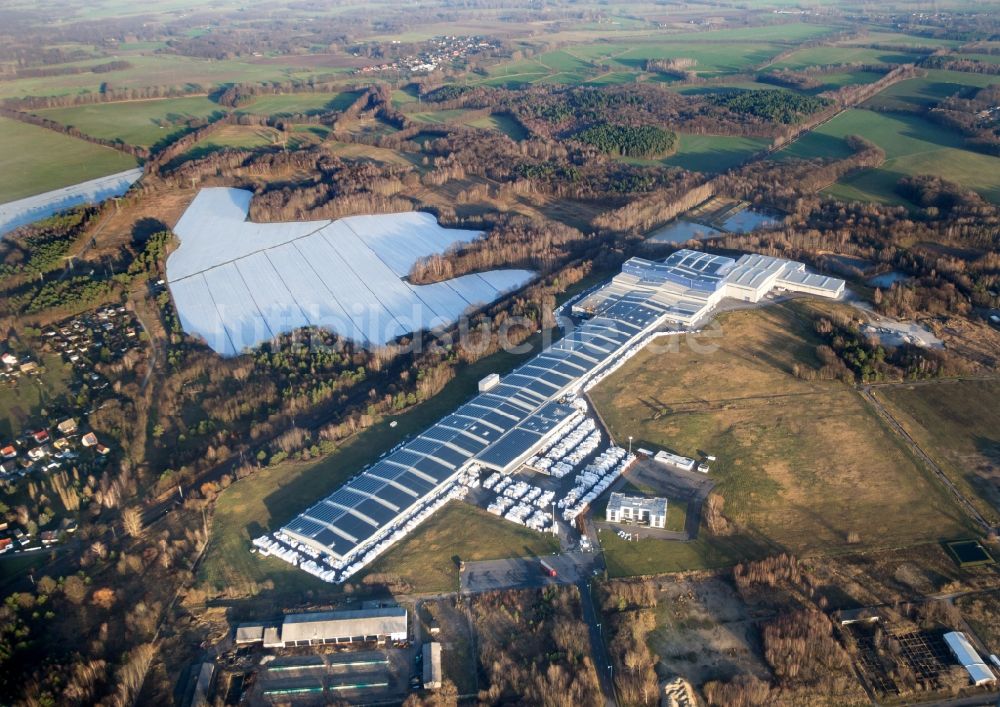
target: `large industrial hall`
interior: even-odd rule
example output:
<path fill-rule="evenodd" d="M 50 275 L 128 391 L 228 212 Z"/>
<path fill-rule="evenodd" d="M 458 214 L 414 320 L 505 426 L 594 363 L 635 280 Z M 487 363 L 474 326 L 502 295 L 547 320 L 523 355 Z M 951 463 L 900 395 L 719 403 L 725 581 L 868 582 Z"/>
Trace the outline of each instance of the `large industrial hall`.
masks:
<path fill-rule="evenodd" d="M 484 469 L 510 475 L 546 443 L 580 420 L 573 400 L 583 389 L 640 349 L 658 330 L 695 327 L 726 297 L 757 303 L 773 288 L 837 299 L 844 291 L 844 281 L 809 273 L 801 263 L 759 255 L 745 255 L 738 260 L 682 249 L 661 262 L 633 258 L 625 263 L 620 274 L 572 307 L 575 314 L 587 317 L 577 328 L 505 377 L 491 379 L 476 397 L 349 480 L 335 492 L 313 505 L 272 535 L 256 538 L 254 544 L 262 553 L 275 555 L 329 582 L 344 581 L 406 535 L 450 499 L 464 494 L 459 478 Z"/>

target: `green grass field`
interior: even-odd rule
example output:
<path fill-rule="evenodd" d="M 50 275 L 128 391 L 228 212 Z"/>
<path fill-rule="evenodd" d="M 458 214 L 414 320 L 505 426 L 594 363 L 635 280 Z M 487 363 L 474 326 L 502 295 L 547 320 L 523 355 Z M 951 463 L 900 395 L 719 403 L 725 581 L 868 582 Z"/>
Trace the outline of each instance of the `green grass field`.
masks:
<path fill-rule="evenodd" d="M 646 165 L 659 164 L 680 167 L 687 170 L 710 173 L 718 173 L 723 172 L 739 164 L 768 145 L 770 141 L 765 138 L 738 137 L 688 134 L 679 134 L 680 143 L 676 153 L 661 160 L 626 160 L 633 163 Z"/>
<path fill-rule="evenodd" d="M 552 535 L 540 533 L 499 518 L 483 510 L 464 502 L 452 502 L 436 513 L 408 537 L 392 548 L 364 571 L 366 575 L 386 573 L 398 576 L 401 581 L 409 585 L 418 593 L 458 591 L 459 562 L 551 554 L 559 551 L 559 542 Z"/>
<path fill-rule="evenodd" d="M 522 140 L 528 137 L 529 133 L 518 121 L 508 114 L 492 114 L 488 116 L 471 120 L 467 124 L 472 127 L 487 129 L 497 130 L 507 135 L 515 140 Z"/>
<path fill-rule="evenodd" d="M 707 539 L 703 536 L 689 542 L 666 541 L 650 538 L 627 542 L 611 530 L 604 529 L 598 534 L 610 578 L 626 577 L 730 567 L 745 559 L 766 557 L 770 549 L 768 545 L 744 535 Z"/>
<path fill-rule="evenodd" d="M 700 449 L 717 456 L 710 473 L 725 501 L 725 514 L 738 525 L 734 535 L 715 538 L 704 527 L 695 543 L 673 543 L 650 540 L 628 543 L 602 532 L 602 541 L 612 573 L 625 574 L 713 567 L 731 563 L 738 557 L 785 550 L 807 556 L 845 552 L 855 548 L 903 547 L 969 535 L 972 526 L 948 495 L 852 388 L 834 381 L 804 381 L 790 374 L 793 364 L 814 366 L 816 341 L 805 304 L 793 304 L 725 314 L 719 320 L 721 335 L 701 340 L 702 348 L 682 344 L 677 352 L 646 349 L 591 391 L 591 398 L 618 440 L 632 434 L 638 446 L 693 455 Z M 848 534 L 858 533 L 858 544 L 849 544 Z M 705 343 L 719 349 L 705 351 Z"/>
<path fill-rule="evenodd" d="M 47 355 L 41 360 L 45 370 L 38 376 L 22 376 L 12 385 L 0 384 L 0 442 L 9 443 L 24 430 L 25 426 L 37 418 L 46 405 L 66 393 L 71 370 L 63 361 L 59 355 Z"/>
<path fill-rule="evenodd" d="M 872 83 L 883 77 L 880 73 L 859 70 L 825 74 L 816 74 L 815 79 L 823 83 L 822 85 L 808 92 L 813 94 L 836 89 L 848 85 L 856 85 Z"/>
<path fill-rule="evenodd" d="M 941 70 L 928 70 L 926 76 L 899 82 L 889 87 L 864 103 L 863 107 L 868 107 L 893 110 L 925 110 L 944 99 L 954 95 L 1000 82 L 1000 77 L 980 74 Z"/>
<path fill-rule="evenodd" d="M 237 112 L 260 115 L 279 116 L 297 114 L 311 115 L 334 110 L 343 110 L 352 104 L 360 94 L 353 91 L 345 91 L 337 93 L 296 93 L 261 96 L 248 105 L 240 108 Z"/>
<path fill-rule="evenodd" d="M 856 38 L 839 42 L 837 43 L 844 46 L 863 44 L 894 44 L 902 46 L 929 47 L 955 47 L 964 43 L 960 40 L 942 39 L 898 33 L 886 32 L 870 32 Z"/>
<path fill-rule="evenodd" d="M 408 113 L 407 116 L 415 122 L 427 124 L 438 125 L 459 121 L 467 111 L 463 109 L 455 109 L 451 110 L 427 111 Z"/>
<path fill-rule="evenodd" d="M 74 127 L 91 136 L 111 140 L 121 140 L 127 144 L 149 147 L 161 141 L 177 139 L 183 132 L 185 123 L 192 118 L 205 118 L 222 111 L 222 107 L 205 97 L 182 98 L 87 105 L 37 111 L 37 115 Z"/>
<path fill-rule="evenodd" d="M 1000 381 L 959 381 L 916 386 L 897 386 L 877 388 L 876 394 L 924 449 L 962 490 L 984 516 L 994 524 L 1000 523 L 1000 408 L 997 402 L 1000 391 Z"/>
<path fill-rule="evenodd" d="M 574 44 L 564 49 L 543 53 L 529 59 L 499 64 L 490 68 L 488 77 L 474 82 L 489 85 L 514 85 L 522 83 L 549 82 L 565 84 L 591 83 L 595 84 L 626 83 L 634 80 L 643 70 L 645 62 L 650 59 L 691 58 L 697 61 L 696 72 L 708 76 L 739 72 L 765 61 L 780 52 L 783 46 L 767 40 L 741 41 L 742 30 L 686 35 L 671 35 L 656 39 L 641 38 L 631 42 L 613 40 Z M 698 42 L 697 38 L 712 39 L 718 43 Z"/>
<path fill-rule="evenodd" d="M 100 146 L 39 127 L 0 117 L 0 204 L 133 168 L 137 164 L 135 159 L 114 149 Z"/>
<path fill-rule="evenodd" d="M 778 153 L 778 159 L 785 157 L 815 158 L 822 157 L 843 158 L 851 153 L 843 138 L 852 134 L 862 135 L 885 150 L 887 159 L 882 167 L 852 175 L 824 191 L 844 200 L 876 201 L 886 203 L 903 203 L 903 199 L 895 192 L 895 185 L 901 177 L 925 174 L 934 174 L 974 190 L 995 203 L 1000 203 L 1000 158 L 962 149 L 963 138 L 947 128 L 913 115 L 879 113 L 862 109 L 847 110 Z"/>
<path fill-rule="evenodd" d="M 311 76 L 333 78 L 344 73 L 345 69 L 327 68 L 320 70 L 309 70 L 289 64 L 256 63 L 237 60 L 214 61 L 169 54 L 130 55 L 120 57 L 132 63 L 132 68 L 105 74 L 84 73 L 72 75 L 22 79 L 0 82 L 0 98 L 25 96 L 60 95 L 98 92 L 102 82 L 109 81 L 117 88 L 134 88 L 154 86 L 179 86 L 198 84 L 208 88 L 222 83 L 239 82 L 255 82 L 290 79 L 305 79 Z"/>
<path fill-rule="evenodd" d="M 921 57 L 915 54 L 862 47 L 826 46 L 806 48 L 796 52 L 790 56 L 770 66 L 769 69 L 801 69 L 816 66 L 847 64 L 874 64 L 883 63 L 894 64 L 913 63 Z"/>

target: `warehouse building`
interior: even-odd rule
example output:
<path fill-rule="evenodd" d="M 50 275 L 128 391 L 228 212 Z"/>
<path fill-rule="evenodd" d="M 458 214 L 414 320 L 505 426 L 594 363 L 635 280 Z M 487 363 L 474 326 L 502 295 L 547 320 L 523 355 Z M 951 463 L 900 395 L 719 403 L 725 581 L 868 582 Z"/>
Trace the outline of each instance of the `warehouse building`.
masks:
<path fill-rule="evenodd" d="M 408 634 L 407 613 L 405 607 L 296 614 L 290 614 L 284 617 L 281 629 L 281 640 L 285 647 L 325 644 L 396 641 L 406 640 Z"/>
<path fill-rule="evenodd" d="M 668 502 L 666 498 L 629 496 L 614 491 L 610 496 L 606 512 L 606 518 L 607 522 L 621 523 L 626 522 L 647 523 L 651 528 L 665 529 Z"/>
<path fill-rule="evenodd" d="M 588 314 L 600 310 L 608 300 L 630 293 L 642 292 L 667 309 L 666 318 L 676 324 L 693 325 L 710 313 L 722 299 L 729 298 L 756 303 L 771 291 L 776 289 L 838 299 L 844 292 L 845 282 L 841 279 L 810 273 L 803 264 L 788 260 L 749 253 L 737 259 L 683 249 L 674 253 L 661 263 L 633 257 L 623 265 L 622 272 L 607 285 L 574 304 L 573 313 Z"/>
<path fill-rule="evenodd" d="M 237 646 L 251 644 L 260 643 L 263 641 L 264 627 L 262 624 L 245 624 L 237 627 L 235 634 L 235 642 Z"/>
<path fill-rule="evenodd" d="M 972 684 L 978 686 L 996 683 L 996 677 L 979 655 L 963 632 L 950 632 L 944 635 L 945 641 L 958 662 L 968 671 Z"/>
<path fill-rule="evenodd" d="M 408 617 L 404 607 L 293 614 L 286 615 L 279 626 L 258 624 L 245 624 L 237 627 L 235 637 L 237 645 L 262 643 L 265 648 L 274 648 L 332 644 L 396 641 L 405 641 L 408 636 Z"/>
<path fill-rule="evenodd" d="M 261 553 L 275 555 L 326 581 L 344 581 L 440 508 L 455 491 L 458 478 L 473 464 L 506 474 L 514 471 L 573 419 L 574 407 L 566 402 L 642 347 L 652 334 L 668 324 L 690 325 L 703 317 L 725 296 L 756 301 L 773 286 L 835 298 L 843 292 L 844 281 L 809 275 L 800 263 L 750 254 L 738 260 L 682 249 L 660 263 L 636 258 L 626 261 L 620 274 L 603 287 L 578 302 L 573 309 L 588 316 L 586 321 L 508 375 L 483 378 L 478 395 L 438 422 L 361 471 L 331 495 L 318 501 L 272 535 L 253 540 Z"/>
<path fill-rule="evenodd" d="M 428 642 L 423 645 L 422 650 L 423 674 L 423 688 L 430 690 L 436 690 L 441 688 L 442 684 L 441 649 L 441 644 L 438 642 Z"/>
<path fill-rule="evenodd" d="M 697 463 L 694 459 L 671 453 L 664 450 L 655 453 L 654 460 L 668 466 L 686 471 L 691 471 L 695 469 Z"/>

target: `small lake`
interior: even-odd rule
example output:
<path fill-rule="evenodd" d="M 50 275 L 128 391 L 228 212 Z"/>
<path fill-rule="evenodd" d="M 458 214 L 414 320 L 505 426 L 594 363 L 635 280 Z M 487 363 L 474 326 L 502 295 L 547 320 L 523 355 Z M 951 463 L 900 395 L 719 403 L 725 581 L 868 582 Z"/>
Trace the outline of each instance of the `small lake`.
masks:
<path fill-rule="evenodd" d="M 699 239 L 713 237 L 721 234 L 721 232 L 708 226 L 684 220 L 677 220 L 651 234 L 646 240 L 657 243 L 682 243 L 692 239 Z"/>
<path fill-rule="evenodd" d="M 893 270 L 870 278 L 867 282 L 868 286 L 877 287 L 883 289 L 889 289 L 895 282 L 901 282 L 910 278 L 907 274 Z"/>
<path fill-rule="evenodd" d="M 772 227 L 780 224 L 780 218 L 776 215 L 771 214 L 747 208 L 740 211 L 727 218 L 722 225 L 724 230 L 734 233 L 747 233 L 762 227 Z"/>

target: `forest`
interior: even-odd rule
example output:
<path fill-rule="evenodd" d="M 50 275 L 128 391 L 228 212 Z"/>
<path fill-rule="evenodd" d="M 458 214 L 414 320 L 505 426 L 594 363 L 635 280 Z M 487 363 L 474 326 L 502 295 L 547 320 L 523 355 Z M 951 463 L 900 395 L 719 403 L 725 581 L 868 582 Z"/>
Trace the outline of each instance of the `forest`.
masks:
<path fill-rule="evenodd" d="M 676 150 L 677 137 L 674 133 L 655 126 L 644 126 L 636 127 L 604 124 L 585 129 L 575 134 L 574 139 L 592 145 L 601 151 L 608 154 L 649 159 L 667 156 Z"/>

